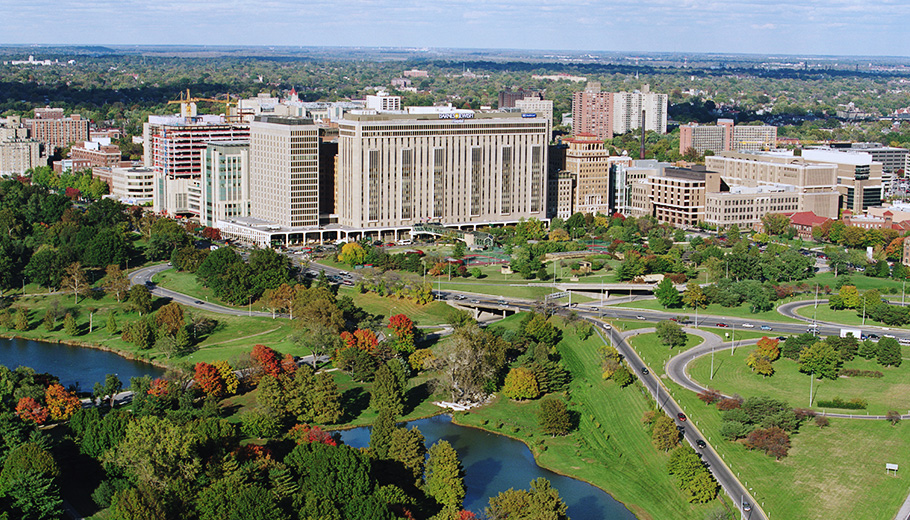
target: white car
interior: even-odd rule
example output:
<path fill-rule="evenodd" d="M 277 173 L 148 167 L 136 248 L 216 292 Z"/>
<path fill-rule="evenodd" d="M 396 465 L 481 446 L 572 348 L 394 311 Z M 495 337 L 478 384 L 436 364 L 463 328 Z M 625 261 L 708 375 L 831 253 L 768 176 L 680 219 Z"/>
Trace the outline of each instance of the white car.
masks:
<path fill-rule="evenodd" d="M 611 330 L 612 328 L 612 326 L 608 324 L 606 324 L 603 326 L 604 330 Z"/>
<path fill-rule="evenodd" d="M 640 320 L 644 320 L 647 319 L 643 316 L 639 315 L 635 317 L 637 318 L 636 319 Z"/>
<path fill-rule="evenodd" d="M 746 323 L 741 326 L 744 328 L 754 328 L 754 325 L 750 323 Z"/>

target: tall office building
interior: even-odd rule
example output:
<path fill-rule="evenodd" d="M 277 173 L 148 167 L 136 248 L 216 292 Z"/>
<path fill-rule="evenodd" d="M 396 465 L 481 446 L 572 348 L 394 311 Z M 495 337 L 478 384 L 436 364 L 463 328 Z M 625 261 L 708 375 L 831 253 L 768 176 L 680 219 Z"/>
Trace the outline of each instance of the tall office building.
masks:
<path fill-rule="evenodd" d="M 590 82 L 584 90 L 573 94 L 573 128 L 576 134 L 587 133 L 602 139 L 612 139 L 614 134 L 623 134 L 640 128 L 644 125 L 645 130 L 666 133 L 667 121 L 668 98 L 666 94 L 652 93 L 646 84 L 641 91 L 610 93 L 601 91 L 600 83 Z"/>
<path fill-rule="evenodd" d="M 319 226 L 319 144 L 318 129 L 310 119 L 293 117 L 257 116 L 250 124 L 250 179 L 251 217 L 289 228 L 296 228 L 306 226 Z"/>
<path fill-rule="evenodd" d="M 433 221 L 445 224 L 488 224 L 516 222 L 523 218 L 546 218 L 547 184 L 546 179 L 548 122 L 535 114 L 466 111 L 442 107 L 422 107 L 407 113 L 348 113 L 339 124 L 338 205 L 339 225 L 354 229 L 383 229 L 397 231 L 425 221 Z"/>
<path fill-rule="evenodd" d="M 231 142 L 208 143 L 202 154 L 200 208 L 199 222 L 205 226 L 215 227 L 215 221 L 232 218 L 250 216 L 250 143 L 247 141 Z"/>
<path fill-rule="evenodd" d="M 575 177 L 575 198 L 573 212 L 610 215 L 615 206 L 615 193 L 610 194 L 612 187 L 610 173 L 615 164 L 631 165 L 632 159 L 627 156 L 611 156 L 603 141 L 589 134 L 580 134 L 573 138 L 563 140 L 569 145 L 566 154 L 566 170 L 572 173 Z"/>

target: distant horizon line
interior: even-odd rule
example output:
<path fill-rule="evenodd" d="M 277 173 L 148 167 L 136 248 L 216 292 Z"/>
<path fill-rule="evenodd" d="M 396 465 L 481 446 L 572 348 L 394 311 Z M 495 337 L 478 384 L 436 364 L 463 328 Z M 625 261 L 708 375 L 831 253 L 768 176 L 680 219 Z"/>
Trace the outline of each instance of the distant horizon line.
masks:
<path fill-rule="evenodd" d="M 360 45 L 301 45 L 279 44 L 253 44 L 145 43 L 139 44 L 109 43 L 17 43 L 0 42 L 0 48 L 57 48 L 104 47 L 115 49 L 169 48 L 228 49 L 324 49 L 368 51 L 373 50 L 388 50 L 418 52 L 447 51 L 470 51 L 542 53 L 601 54 L 629 57 L 637 55 L 650 56 L 673 56 L 750 57 L 832 59 L 841 58 L 858 59 L 871 58 L 910 59 L 910 56 L 900 55 L 848 54 L 778 53 L 711 51 L 672 51 L 568 49 L 515 48 L 503 47 L 439 47 L 412 45 L 399 45 L 395 46 L 383 45 L 364 46 Z"/>

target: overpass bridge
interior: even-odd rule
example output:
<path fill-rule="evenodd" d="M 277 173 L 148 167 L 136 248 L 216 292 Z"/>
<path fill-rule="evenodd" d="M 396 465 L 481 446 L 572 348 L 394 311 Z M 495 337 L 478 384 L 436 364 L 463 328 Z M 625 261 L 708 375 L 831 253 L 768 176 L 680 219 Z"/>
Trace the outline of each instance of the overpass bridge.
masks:
<path fill-rule="evenodd" d="M 478 231 L 462 230 L 457 228 L 447 227 L 441 224 L 435 223 L 418 223 L 413 226 L 412 235 L 427 234 L 437 236 L 451 236 L 463 242 L 468 246 L 481 246 L 485 248 L 492 248 L 495 244 L 494 237 L 488 233 Z"/>

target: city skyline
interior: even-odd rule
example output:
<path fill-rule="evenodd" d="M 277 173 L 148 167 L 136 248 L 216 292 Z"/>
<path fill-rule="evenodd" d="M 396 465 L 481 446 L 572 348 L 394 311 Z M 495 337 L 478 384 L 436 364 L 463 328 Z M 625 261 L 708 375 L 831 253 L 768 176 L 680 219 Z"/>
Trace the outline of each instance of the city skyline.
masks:
<path fill-rule="evenodd" d="M 7 24 L 2 44 L 221 45 L 331 46 L 534 49 L 640 52 L 708 52 L 875 56 L 910 56 L 910 42 L 901 37 L 903 27 L 910 18 L 910 5 L 890 0 L 875 3 L 861 0 L 800 0 L 767 4 L 744 0 L 721 3 L 713 1 L 621 0 L 608 3 L 585 0 L 568 0 L 552 6 L 528 0 L 450 1 L 430 2 L 378 0 L 352 0 L 342 12 L 335 3 L 319 0 L 305 5 L 284 0 L 257 3 L 241 0 L 226 3 L 207 0 L 189 2 L 133 0 L 85 2 L 38 0 L 29 2 L 3 1 Z"/>

